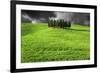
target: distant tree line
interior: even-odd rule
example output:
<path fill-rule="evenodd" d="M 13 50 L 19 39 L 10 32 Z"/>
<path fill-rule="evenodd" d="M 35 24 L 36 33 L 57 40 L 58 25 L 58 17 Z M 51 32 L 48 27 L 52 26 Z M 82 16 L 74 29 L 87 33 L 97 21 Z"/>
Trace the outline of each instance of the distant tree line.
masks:
<path fill-rule="evenodd" d="M 69 29 L 71 26 L 71 22 L 69 21 L 65 21 L 62 19 L 58 19 L 60 20 L 49 20 L 48 23 L 48 27 L 55 27 L 64 28 L 68 27 Z"/>

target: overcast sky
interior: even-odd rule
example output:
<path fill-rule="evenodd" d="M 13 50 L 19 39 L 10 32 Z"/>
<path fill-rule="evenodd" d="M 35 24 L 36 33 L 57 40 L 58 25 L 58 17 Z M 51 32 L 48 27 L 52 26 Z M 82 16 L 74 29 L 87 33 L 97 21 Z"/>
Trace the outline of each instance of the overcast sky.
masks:
<path fill-rule="evenodd" d="M 63 19 L 65 21 L 70 21 L 74 23 L 78 23 L 83 24 L 90 25 L 90 14 L 88 13 L 82 13 L 68 12 L 61 12 L 57 11 L 59 12 L 55 11 L 43 11 L 29 10 L 22 10 L 21 13 L 21 17 L 23 21 L 26 20 L 38 22 L 39 21 L 43 22 L 41 21 L 46 22 L 50 19 Z"/>

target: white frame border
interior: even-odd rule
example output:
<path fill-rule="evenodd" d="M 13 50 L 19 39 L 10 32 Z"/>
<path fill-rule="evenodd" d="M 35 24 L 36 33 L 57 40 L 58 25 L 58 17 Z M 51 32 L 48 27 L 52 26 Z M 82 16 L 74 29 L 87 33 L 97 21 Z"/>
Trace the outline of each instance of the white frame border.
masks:
<path fill-rule="evenodd" d="M 34 68 L 47 67 L 63 66 L 67 66 L 80 65 L 94 64 L 94 9 L 79 8 L 67 7 L 59 7 L 45 6 L 28 5 L 18 5 L 17 3 L 16 8 L 16 69 L 30 68 Z M 64 11 L 69 12 L 79 12 L 86 13 L 90 13 L 90 24 L 93 24 L 91 25 L 90 26 L 90 60 L 78 61 L 62 61 L 48 62 L 33 63 L 21 63 L 21 11 L 22 9 L 27 10 L 37 10 L 52 11 L 62 11 L 66 12 Z"/>

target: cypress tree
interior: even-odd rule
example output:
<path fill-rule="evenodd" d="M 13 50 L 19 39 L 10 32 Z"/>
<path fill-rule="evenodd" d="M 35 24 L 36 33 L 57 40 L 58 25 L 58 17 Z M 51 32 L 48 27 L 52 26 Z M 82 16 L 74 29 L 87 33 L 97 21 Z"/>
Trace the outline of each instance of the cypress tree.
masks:
<path fill-rule="evenodd" d="M 64 28 L 64 20 L 62 20 L 62 28 Z"/>

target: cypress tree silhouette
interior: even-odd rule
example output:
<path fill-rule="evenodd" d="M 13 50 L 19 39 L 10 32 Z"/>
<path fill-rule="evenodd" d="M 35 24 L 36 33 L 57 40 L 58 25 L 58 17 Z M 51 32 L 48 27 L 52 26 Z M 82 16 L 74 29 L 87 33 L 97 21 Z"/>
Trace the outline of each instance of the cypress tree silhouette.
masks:
<path fill-rule="evenodd" d="M 70 28 L 71 26 L 71 21 L 65 21 L 62 19 L 58 19 L 60 20 L 49 20 L 48 23 L 48 27 L 53 27 L 62 28 L 66 28 L 66 27 Z"/>

